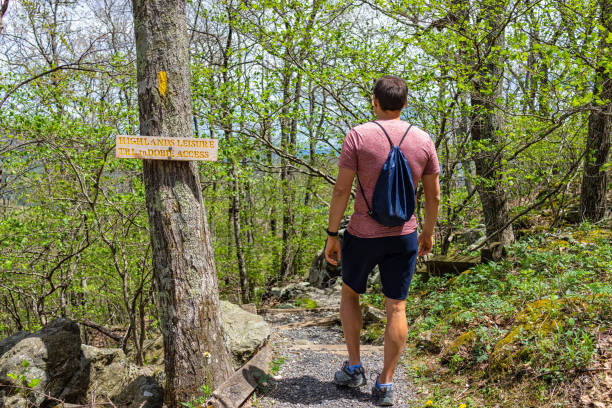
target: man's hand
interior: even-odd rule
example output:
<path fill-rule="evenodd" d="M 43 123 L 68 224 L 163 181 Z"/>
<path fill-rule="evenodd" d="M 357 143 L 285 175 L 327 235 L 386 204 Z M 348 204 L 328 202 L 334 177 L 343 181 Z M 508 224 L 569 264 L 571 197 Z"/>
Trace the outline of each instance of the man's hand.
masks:
<path fill-rule="evenodd" d="M 325 250 L 325 257 L 328 263 L 332 264 L 336 267 L 341 260 L 341 250 L 340 241 L 338 237 L 328 236 L 326 243 Z"/>
<path fill-rule="evenodd" d="M 423 256 L 431 252 L 433 245 L 433 235 L 432 235 L 421 233 L 418 237 L 418 256 Z"/>

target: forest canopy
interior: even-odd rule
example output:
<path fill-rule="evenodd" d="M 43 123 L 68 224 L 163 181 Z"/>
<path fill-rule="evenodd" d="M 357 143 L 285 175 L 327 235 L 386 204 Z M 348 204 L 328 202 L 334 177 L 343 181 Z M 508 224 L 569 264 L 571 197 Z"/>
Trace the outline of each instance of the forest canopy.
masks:
<path fill-rule="evenodd" d="M 406 80 L 409 90 L 408 104 L 401 117 L 427 131 L 434 141 L 440 158 L 442 199 L 436 234 L 436 254 L 466 253 L 466 248 L 453 239 L 460 233 L 483 224 L 489 241 L 511 243 L 526 228 L 537 224 L 549 229 L 569 220 L 599 220 L 605 215 L 609 173 L 611 32 L 609 1 L 429 0 L 189 1 L 187 7 L 194 136 L 219 139 L 219 161 L 199 163 L 200 179 L 212 235 L 221 296 L 240 302 L 260 301 L 274 284 L 304 276 L 323 244 L 330 196 L 342 141 L 350 127 L 372 119 L 372 84 L 381 75 L 394 74 Z M 130 0 L 3 0 L 8 6 L 0 22 L 0 332 L 39 328 L 56 315 L 130 327 L 123 342 L 138 342 L 146 327 L 156 321 L 149 232 L 141 160 L 114 159 L 115 135 L 138 135 L 138 106 L 135 45 Z"/>

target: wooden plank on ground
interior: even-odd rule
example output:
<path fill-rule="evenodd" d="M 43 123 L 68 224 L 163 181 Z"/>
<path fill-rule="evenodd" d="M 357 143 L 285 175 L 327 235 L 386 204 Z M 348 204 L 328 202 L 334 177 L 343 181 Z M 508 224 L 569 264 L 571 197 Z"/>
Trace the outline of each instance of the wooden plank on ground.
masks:
<path fill-rule="evenodd" d="M 266 345 L 249 361 L 216 389 L 207 401 L 205 406 L 209 407 L 224 408 L 236 408 L 240 407 L 256 388 L 261 381 L 267 376 L 272 355 L 272 351 L 269 345 Z"/>

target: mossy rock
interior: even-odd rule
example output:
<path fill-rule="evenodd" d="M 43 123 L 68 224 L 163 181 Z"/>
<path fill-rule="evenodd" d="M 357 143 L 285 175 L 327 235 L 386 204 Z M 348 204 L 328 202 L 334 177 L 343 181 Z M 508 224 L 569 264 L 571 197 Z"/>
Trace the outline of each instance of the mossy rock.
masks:
<path fill-rule="evenodd" d="M 611 231 L 607 229 L 594 229 L 587 232 L 582 231 L 578 231 L 574 232 L 574 238 L 586 244 L 595 244 L 598 240 L 610 238 Z"/>
<path fill-rule="evenodd" d="M 379 309 L 372 305 L 368 303 L 364 302 L 360 306 L 361 311 L 364 325 L 375 324 L 382 323 L 380 322 L 386 323 L 386 316 L 385 311 Z"/>
<path fill-rule="evenodd" d="M 462 352 L 466 352 L 472 347 L 474 343 L 477 338 L 477 334 L 471 330 L 462 334 L 457 337 L 449 344 L 447 346 L 441 354 L 440 358 L 443 363 L 448 363 L 457 353 Z"/>
<path fill-rule="evenodd" d="M 419 333 L 416 344 L 417 348 L 431 354 L 439 354 L 442 348 L 443 337 L 442 333 L 438 330 L 433 330 L 426 330 L 420 333 Z"/>
<path fill-rule="evenodd" d="M 532 357 L 532 349 L 528 346 L 529 339 L 549 337 L 566 326 L 568 318 L 575 316 L 586 307 L 583 300 L 576 297 L 559 299 L 541 299 L 528 304 L 521 312 L 517 314 L 515 324 L 510 330 L 495 346 L 490 358 L 488 369 L 489 376 L 493 378 L 501 377 L 511 373 Z"/>

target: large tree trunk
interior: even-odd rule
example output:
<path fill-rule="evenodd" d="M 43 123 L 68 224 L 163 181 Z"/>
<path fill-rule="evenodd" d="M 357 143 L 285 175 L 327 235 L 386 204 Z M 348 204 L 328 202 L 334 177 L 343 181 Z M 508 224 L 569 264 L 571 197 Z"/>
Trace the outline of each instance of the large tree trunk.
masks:
<path fill-rule="evenodd" d="M 487 234 L 490 238 L 490 242 L 500 242 L 507 244 L 514 241 L 512 226 L 503 227 L 509 222 L 509 210 L 501 174 L 503 169 L 502 162 L 503 158 L 500 134 L 503 127 L 501 117 L 497 115 L 494 100 L 501 96 L 501 83 L 503 76 L 503 71 L 500 53 L 505 45 L 505 39 L 504 28 L 499 25 L 504 21 L 499 17 L 505 14 L 505 2 L 500 0 L 482 6 L 481 18 L 487 20 L 490 28 L 483 45 L 485 62 L 473 81 L 473 90 L 471 96 L 471 103 L 473 110 L 471 135 L 473 140 L 477 142 L 483 142 L 484 147 L 474 155 L 475 170 L 479 180 L 476 186 L 481 201 Z"/>
<path fill-rule="evenodd" d="M 153 254 L 153 265 L 163 337 L 166 378 L 165 399 L 168 406 L 174 408 L 198 395 L 201 384 L 218 385 L 232 372 L 231 361 L 224 338 L 219 309 L 217 277 L 197 168 L 195 162 L 145 160 L 143 168 Z M 186 31 L 185 0 L 133 0 L 134 23 L 137 54 L 137 69 L 140 131 L 142 135 L 174 137 L 192 137 L 192 111 L 189 76 L 189 61 Z"/>
<path fill-rule="evenodd" d="M 601 168 L 607 161 L 610 148 L 610 141 L 612 106 L 612 82 L 607 67 L 602 64 L 597 67 L 593 94 L 597 96 L 601 102 L 596 104 L 589 118 L 588 132 L 586 146 L 586 152 L 581 189 L 580 211 L 583 218 L 590 221 L 597 221 L 604 217 L 606 208 L 607 172 Z M 601 54 L 605 55 L 610 52 L 610 45 L 607 41 L 608 36 L 612 29 L 612 5 L 610 0 L 601 0 L 601 22 L 605 29 L 601 34 L 600 49 Z"/>

